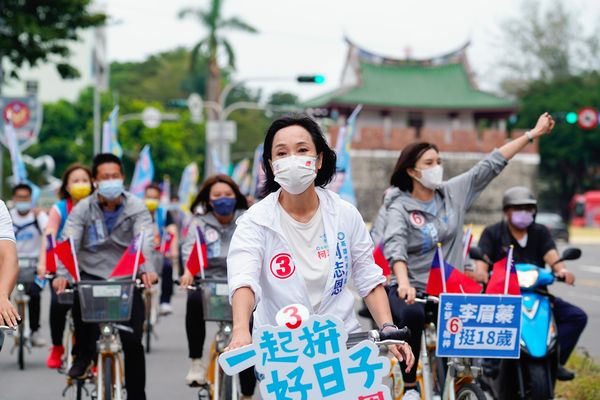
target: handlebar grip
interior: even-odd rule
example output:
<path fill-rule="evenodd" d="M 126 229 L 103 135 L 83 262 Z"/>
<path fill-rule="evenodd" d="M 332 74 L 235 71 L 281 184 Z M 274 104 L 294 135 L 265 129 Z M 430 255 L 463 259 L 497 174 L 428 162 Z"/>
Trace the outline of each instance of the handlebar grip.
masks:
<path fill-rule="evenodd" d="M 565 277 L 557 276 L 555 275 L 556 280 L 560 282 L 565 282 Z"/>
<path fill-rule="evenodd" d="M 382 332 L 379 333 L 381 341 L 390 340 L 402 341 L 406 341 L 410 340 L 411 336 L 411 330 L 406 326 L 400 329 L 392 331 Z"/>

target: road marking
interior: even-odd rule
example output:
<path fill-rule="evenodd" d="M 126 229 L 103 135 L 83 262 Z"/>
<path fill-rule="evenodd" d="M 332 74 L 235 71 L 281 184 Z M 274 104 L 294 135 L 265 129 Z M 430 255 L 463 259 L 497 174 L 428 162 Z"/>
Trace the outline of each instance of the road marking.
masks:
<path fill-rule="evenodd" d="M 583 271 L 600 274 L 600 266 L 581 266 L 577 268 Z"/>

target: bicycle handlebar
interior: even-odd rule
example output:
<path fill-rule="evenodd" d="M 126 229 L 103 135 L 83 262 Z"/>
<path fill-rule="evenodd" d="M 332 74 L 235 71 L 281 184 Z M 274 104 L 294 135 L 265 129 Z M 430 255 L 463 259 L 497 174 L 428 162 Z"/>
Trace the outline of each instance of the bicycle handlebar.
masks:
<path fill-rule="evenodd" d="M 348 335 L 347 347 L 350 348 L 365 340 L 369 340 L 373 342 L 377 345 L 388 345 L 403 344 L 411 338 L 411 330 L 407 327 L 391 331 L 383 332 L 379 330 L 371 330 L 364 332 L 352 333 Z"/>

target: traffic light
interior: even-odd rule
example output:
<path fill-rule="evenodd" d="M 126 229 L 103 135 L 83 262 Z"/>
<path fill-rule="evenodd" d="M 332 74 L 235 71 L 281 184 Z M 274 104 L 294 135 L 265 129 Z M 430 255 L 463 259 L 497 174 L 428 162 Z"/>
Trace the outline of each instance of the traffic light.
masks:
<path fill-rule="evenodd" d="M 576 112 L 568 112 L 566 115 L 565 119 L 567 123 L 572 124 L 576 124 L 578 119 L 578 116 Z"/>
<path fill-rule="evenodd" d="M 325 81 L 325 77 L 322 75 L 302 75 L 297 77 L 297 81 L 300 83 L 310 83 L 323 84 Z"/>

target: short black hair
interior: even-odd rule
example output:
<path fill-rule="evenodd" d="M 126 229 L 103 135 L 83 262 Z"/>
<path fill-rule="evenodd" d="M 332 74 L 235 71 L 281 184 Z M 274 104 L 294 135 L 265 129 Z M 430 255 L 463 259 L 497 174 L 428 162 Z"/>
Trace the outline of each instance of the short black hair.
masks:
<path fill-rule="evenodd" d="M 33 192 L 33 191 L 32 187 L 29 184 L 25 183 L 20 183 L 13 186 L 12 191 L 12 195 L 14 196 L 18 190 L 27 190 L 31 196 Z"/>
<path fill-rule="evenodd" d="M 144 190 L 144 194 L 145 193 L 149 190 L 155 190 L 159 192 L 159 194 L 163 192 L 162 191 L 160 185 L 157 183 L 153 182 L 149 184 L 148 184 Z"/>
<path fill-rule="evenodd" d="M 412 192 L 413 188 L 413 179 L 408 175 L 407 170 L 411 168 L 414 168 L 417 162 L 423 155 L 428 150 L 432 149 L 439 153 L 438 147 L 435 144 L 426 142 L 418 142 L 409 145 L 402 150 L 393 171 L 390 181 L 391 185 L 399 188 L 400 190 L 405 191 Z"/>
<path fill-rule="evenodd" d="M 324 187 L 332 180 L 336 172 L 336 162 L 337 158 L 334 150 L 330 148 L 317 122 L 305 114 L 290 114 L 278 118 L 272 122 L 266 133 L 264 143 L 263 160 L 262 160 L 266 178 L 262 192 L 262 197 L 278 190 L 281 186 L 274 180 L 274 174 L 269 161 L 272 159 L 272 148 L 274 137 L 279 130 L 287 127 L 296 125 L 306 129 L 312 138 L 316 148 L 317 154 L 322 154 L 322 167 L 318 170 L 315 182 L 315 186 Z"/>
<path fill-rule="evenodd" d="M 121 159 L 113 154 L 109 153 L 99 153 L 93 158 L 92 169 L 92 174 L 93 178 L 97 178 L 98 170 L 99 166 L 105 164 L 110 163 L 114 163 L 118 165 L 122 174 L 124 175 L 124 171 L 123 166 Z"/>

